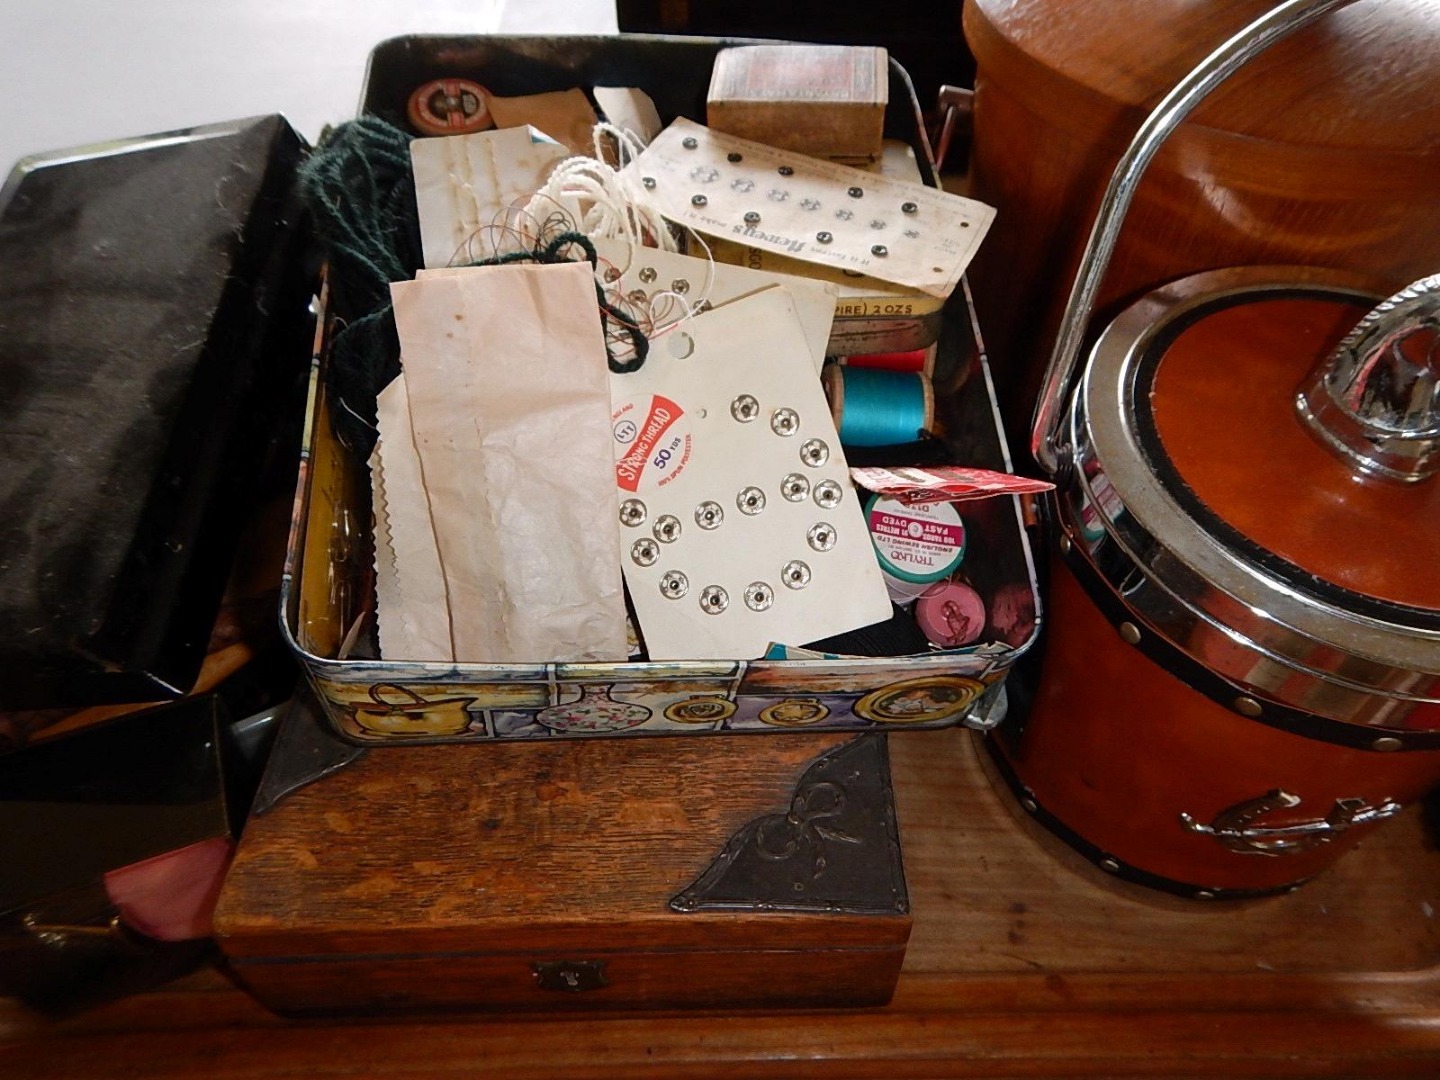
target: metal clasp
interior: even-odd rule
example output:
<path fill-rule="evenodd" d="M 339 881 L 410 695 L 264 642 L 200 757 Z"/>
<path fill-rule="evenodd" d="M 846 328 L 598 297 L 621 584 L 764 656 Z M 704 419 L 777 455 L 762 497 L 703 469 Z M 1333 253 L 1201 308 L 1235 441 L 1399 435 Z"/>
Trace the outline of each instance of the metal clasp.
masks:
<path fill-rule="evenodd" d="M 1253 826 L 1253 822 L 1274 811 L 1293 808 L 1301 803 L 1301 798 L 1277 788 L 1255 798 L 1238 803 L 1220 812 L 1210 825 L 1203 824 L 1187 813 L 1180 813 L 1181 824 L 1190 832 L 1210 836 L 1226 848 L 1237 853 L 1276 856 L 1303 852 L 1328 842 L 1352 826 L 1373 823 L 1393 817 L 1404 808 L 1398 803 L 1387 798 L 1378 806 L 1371 807 L 1361 798 L 1338 798 L 1327 817 L 1268 828 Z"/>

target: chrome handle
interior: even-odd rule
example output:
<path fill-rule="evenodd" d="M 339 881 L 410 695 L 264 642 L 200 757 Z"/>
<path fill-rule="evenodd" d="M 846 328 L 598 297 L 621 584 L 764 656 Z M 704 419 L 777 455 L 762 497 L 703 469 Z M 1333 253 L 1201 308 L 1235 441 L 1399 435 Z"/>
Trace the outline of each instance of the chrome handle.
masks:
<path fill-rule="evenodd" d="M 1286 0 L 1238 32 L 1215 50 L 1172 89 L 1146 119 L 1116 164 L 1093 224 L 1067 303 L 1032 421 L 1031 451 L 1039 465 L 1051 476 L 1059 472 L 1065 455 L 1057 444 L 1062 407 L 1069 394 L 1087 324 L 1134 194 L 1154 154 L 1192 110 L 1237 70 L 1277 42 L 1353 0 Z"/>
<path fill-rule="evenodd" d="M 1182 825 L 1188 832 L 1211 837 L 1227 848 L 1240 854 L 1271 855 L 1295 854 L 1328 842 L 1351 827 L 1383 821 L 1398 814 L 1404 807 L 1389 798 L 1377 806 L 1370 806 L 1361 798 L 1338 798 L 1327 817 L 1271 827 L 1252 825 L 1254 821 L 1273 811 L 1294 808 L 1303 800 L 1278 788 L 1265 794 L 1230 807 L 1218 814 L 1211 824 L 1203 824 L 1186 812 L 1179 815 Z"/>

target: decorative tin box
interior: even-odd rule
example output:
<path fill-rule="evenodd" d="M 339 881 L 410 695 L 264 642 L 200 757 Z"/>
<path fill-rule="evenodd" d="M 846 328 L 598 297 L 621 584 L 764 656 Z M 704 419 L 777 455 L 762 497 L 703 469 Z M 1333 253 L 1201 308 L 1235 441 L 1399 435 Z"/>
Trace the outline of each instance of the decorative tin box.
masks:
<path fill-rule="evenodd" d="M 327 716 L 344 738 L 376 745 L 553 738 L 559 736 L 772 732 L 796 728 L 856 732 L 969 723 L 982 728 L 998 720 L 999 684 L 1036 633 L 1038 604 L 1032 559 L 1018 500 L 1007 496 L 967 505 L 970 583 L 988 600 L 993 622 L 983 647 L 896 657 L 621 663 L 435 664 L 357 658 L 353 648 L 369 603 L 368 482 L 365 465 L 335 437 L 329 407 L 316 377 L 282 595 L 284 623 Z M 707 39 L 600 38 L 596 39 L 404 38 L 381 44 L 372 55 L 363 110 L 404 124 L 406 103 L 415 88 L 451 76 L 480 82 L 498 95 L 517 95 L 596 85 L 636 85 L 652 97 L 662 118 L 703 117 L 711 62 L 724 42 Z M 1009 465 L 987 370 L 963 288 L 952 297 L 939 343 L 936 366 L 937 416 L 945 431 L 945 452 L 958 463 L 1003 470 Z M 886 136 L 909 141 L 932 179 L 915 100 L 903 71 L 892 65 Z M 318 372 L 324 348 L 323 334 L 316 347 Z"/>

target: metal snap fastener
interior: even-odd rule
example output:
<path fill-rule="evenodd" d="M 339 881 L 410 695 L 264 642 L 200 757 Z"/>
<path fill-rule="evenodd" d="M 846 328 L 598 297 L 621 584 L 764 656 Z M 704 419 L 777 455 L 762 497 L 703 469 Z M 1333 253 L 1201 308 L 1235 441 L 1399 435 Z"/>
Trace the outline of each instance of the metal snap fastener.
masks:
<path fill-rule="evenodd" d="M 781 576 L 782 580 L 788 588 L 795 590 L 803 589 L 811 581 L 812 572 L 808 564 L 801 560 L 791 560 L 783 566 Z"/>
<path fill-rule="evenodd" d="M 665 573 L 660 579 L 659 588 L 663 596 L 669 599 L 678 599 L 683 597 L 688 591 L 689 584 L 686 575 L 679 571 L 672 570 Z"/>
<path fill-rule="evenodd" d="M 719 503 L 712 501 L 705 501 L 698 505 L 694 512 L 695 521 L 702 529 L 711 530 L 717 528 L 724 520 L 724 509 Z"/>
<path fill-rule="evenodd" d="M 814 525 L 807 531 L 807 541 L 812 549 L 818 552 L 825 552 L 833 549 L 837 540 L 837 535 L 833 527 L 828 523 L 822 522 Z"/>
<path fill-rule="evenodd" d="M 662 543 L 671 543 L 678 539 L 681 533 L 681 524 L 678 518 L 672 515 L 664 515 L 656 520 L 652 531 L 656 539 Z"/>
<path fill-rule="evenodd" d="M 647 284 L 653 283 L 657 278 L 657 273 L 655 269 L 647 266 L 640 269 L 638 273 L 638 277 L 641 282 Z"/>
<path fill-rule="evenodd" d="M 642 178 L 642 183 L 645 188 L 653 190 L 656 186 L 656 181 L 654 177 L 646 176 Z"/>
<path fill-rule="evenodd" d="M 848 189 L 848 195 L 853 198 L 862 198 L 864 193 L 862 188 L 858 186 L 853 186 Z"/>
<path fill-rule="evenodd" d="M 787 437 L 793 435 L 799 430 L 800 422 L 799 416 L 793 409 L 785 408 L 780 408 L 773 413 L 771 419 L 771 427 L 773 432 L 778 435 Z"/>
<path fill-rule="evenodd" d="M 831 509 L 838 505 L 842 498 L 843 490 L 840 484 L 833 480 L 826 480 L 815 486 L 814 497 L 815 504 L 823 509 Z"/>
<path fill-rule="evenodd" d="M 793 473 L 786 475 L 781 482 L 781 493 L 786 500 L 793 502 L 803 501 L 808 497 L 810 486 L 808 479 L 801 474 Z"/>
<path fill-rule="evenodd" d="M 742 394 L 734 398 L 731 404 L 731 415 L 738 421 L 745 423 L 753 421 L 759 414 L 759 404 L 757 399 L 748 394 Z"/>
<path fill-rule="evenodd" d="M 751 516 L 757 515 L 764 510 L 766 503 L 766 497 L 764 491 L 758 487 L 752 486 L 747 486 L 738 493 L 736 501 L 737 507 L 742 513 Z"/>
<path fill-rule="evenodd" d="M 871 247 L 871 253 L 877 257 L 884 257 L 888 255 L 888 248 L 884 245 L 878 245 L 878 244 Z"/>
<path fill-rule="evenodd" d="M 912 201 L 907 201 L 901 204 L 901 211 L 906 214 L 913 214 L 917 212 L 918 208 L 917 204 Z"/>
<path fill-rule="evenodd" d="M 657 543 L 649 537 L 642 537 L 634 542 L 631 548 L 631 557 L 635 564 L 644 567 L 652 565 L 657 561 L 660 549 Z"/>
<path fill-rule="evenodd" d="M 816 239 L 819 244 L 828 244 L 832 242 L 833 238 L 832 234 L 827 231 L 821 231 L 816 234 Z"/>
<path fill-rule="evenodd" d="M 646 519 L 648 511 L 643 501 L 633 498 L 622 501 L 619 510 L 619 519 L 622 524 L 629 527 L 634 527 L 643 523 Z"/>
<path fill-rule="evenodd" d="M 786 165 L 782 165 L 778 167 L 777 171 L 779 175 L 787 177 L 793 175 L 794 171 L 793 167 Z"/>
<path fill-rule="evenodd" d="M 693 206 L 699 207 L 703 207 L 707 205 L 708 201 L 707 197 L 702 194 L 697 194 L 692 197 L 691 202 Z"/>
<path fill-rule="evenodd" d="M 712 585 L 704 588 L 701 593 L 699 600 L 702 610 L 709 614 L 720 614 L 728 608 L 729 601 L 728 594 L 722 586 Z"/>
<path fill-rule="evenodd" d="M 759 223 L 760 219 L 760 213 L 753 211 L 749 211 L 744 214 L 743 217 L 744 222 L 751 225 Z"/>
<path fill-rule="evenodd" d="M 767 610 L 772 606 L 774 599 L 774 591 L 766 582 L 752 582 L 746 589 L 744 596 L 746 605 L 752 610 L 759 612 Z"/>
<path fill-rule="evenodd" d="M 693 149 L 697 148 L 698 144 L 697 140 L 693 137 L 687 137 L 682 140 L 682 146 L 686 149 Z"/>
<path fill-rule="evenodd" d="M 820 467 L 828 461 L 829 453 L 828 445 L 821 439 L 812 439 L 807 441 L 801 446 L 800 457 L 805 465 L 812 467 Z"/>

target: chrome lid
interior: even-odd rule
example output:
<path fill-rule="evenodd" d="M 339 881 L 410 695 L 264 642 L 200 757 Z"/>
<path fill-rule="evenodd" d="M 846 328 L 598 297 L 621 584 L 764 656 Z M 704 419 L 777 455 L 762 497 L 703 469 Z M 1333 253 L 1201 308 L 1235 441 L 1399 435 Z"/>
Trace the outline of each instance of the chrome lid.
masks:
<path fill-rule="evenodd" d="M 1151 395 L 1159 359 L 1177 335 L 1214 312 L 1267 297 L 1313 297 L 1366 310 L 1375 299 L 1335 272 L 1291 268 L 1245 268 L 1194 275 L 1150 294 L 1119 315 L 1098 340 L 1069 415 L 1068 432 L 1075 466 L 1059 496 L 1066 545 L 1082 555 L 1141 625 L 1222 678 L 1291 707 L 1352 724 L 1410 727 L 1415 706 L 1440 701 L 1440 610 L 1356 592 L 1254 544 L 1205 509 L 1171 466 L 1150 419 Z M 1371 556 L 1385 558 L 1383 524 L 1378 523 Z M 1434 559 L 1432 551 L 1393 552 L 1395 559 Z M 1440 712 L 1426 707 L 1422 726 L 1440 728 Z M 1214 378 L 1226 380 L 1225 356 L 1214 357 Z M 1288 513 L 1282 498 L 1272 507 L 1275 514 Z"/>

